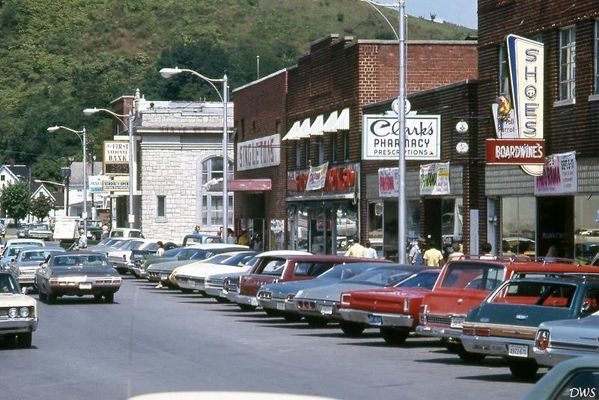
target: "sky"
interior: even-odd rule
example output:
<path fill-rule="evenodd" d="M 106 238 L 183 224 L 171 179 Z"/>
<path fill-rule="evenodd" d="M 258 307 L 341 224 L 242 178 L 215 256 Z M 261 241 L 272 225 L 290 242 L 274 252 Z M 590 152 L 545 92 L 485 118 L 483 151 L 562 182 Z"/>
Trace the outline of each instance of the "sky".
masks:
<path fill-rule="evenodd" d="M 436 14 L 437 18 L 443 20 L 470 28 L 477 29 L 477 0 L 404 0 L 405 8 L 408 15 L 429 19 L 431 13 Z M 376 3 L 398 5 L 398 0 L 376 0 Z"/>

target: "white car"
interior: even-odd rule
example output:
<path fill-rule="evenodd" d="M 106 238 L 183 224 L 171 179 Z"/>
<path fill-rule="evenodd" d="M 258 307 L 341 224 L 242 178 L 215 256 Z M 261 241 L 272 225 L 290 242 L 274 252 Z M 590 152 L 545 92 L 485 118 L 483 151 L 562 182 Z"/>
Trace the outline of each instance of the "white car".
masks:
<path fill-rule="evenodd" d="M 31 347 L 32 339 L 32 333 L 36 330 L 38 325 L 37 306 L 36 300 L 26 295 L 22 294 L 18 283 L 10 272 L 0 272 L 0 336 L 6 336 L 11 337 L 16 335 L 18 347 L 27 348 Z"/>
<path fill-rule="evenodd" d="M 158 248 L 157 241 L 148 239 L 134 238 L 125 240 L 128 242 L 115 249 L 109 249 L 107 256 L 108 260 L 119 272 L 126 273 L 129 269 L 128 265 L 131 260 L 132 250 L 145 250 L 156 251 Z"/>
<path fill-rule="evenodd" d="M 258 253 L 254 251 L 237 251 L 235 252 L 228 252 L 215 255 L 207 259 L 182 266 L 175 269 L 172 273 L 173 278 L 179 287 L 183 292 L 190 292 L 196 290 L 203 292 L 205 288 L 205 278 L 209 275 L 225 273 L 232 273 L 249 271 L 254 263 L 247 263 Z"/>

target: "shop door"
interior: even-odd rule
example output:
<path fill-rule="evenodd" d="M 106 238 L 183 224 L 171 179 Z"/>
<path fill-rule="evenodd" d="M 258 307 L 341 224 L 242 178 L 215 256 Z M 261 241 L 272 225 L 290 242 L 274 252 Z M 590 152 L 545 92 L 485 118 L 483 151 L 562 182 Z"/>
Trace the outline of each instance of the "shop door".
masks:
<path fill-rule="evenodd" d="M 537 236 L 538 240 L 537 255 L 540 256 L 573 257 L 574 205 L 574 198 L 571 196 L 556 196 L 552 197 L 537 197 Z"/>
<path fill-rule="evenodd" d="M 314 254 L 331 254 L 331 245 L 333 221 L 331 219 L 331 214 L 329 209 L 311 211 L 310 214 L 310 237 L 309 235 L 310 244 L 309 251 Z"/>

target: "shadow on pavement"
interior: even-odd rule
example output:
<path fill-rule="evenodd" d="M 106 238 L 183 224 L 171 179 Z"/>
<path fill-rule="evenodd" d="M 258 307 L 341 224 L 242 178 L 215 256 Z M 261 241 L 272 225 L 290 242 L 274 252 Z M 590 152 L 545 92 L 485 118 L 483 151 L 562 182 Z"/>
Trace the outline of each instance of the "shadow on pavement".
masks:
<path fill-rule="evenodd" d="M 465 376 L 461 377 L 457 377 L 454 379 L 483 381 L 494 382 L 519 383 L 524 383 L 532 385 L 539 379 L 544 375 L 542 374 L 537 374 L 536 378 L 532 380 L 528 380 L 518 379 L 512 376 L 509 372 L 505 374 L 481 375 Z"/>

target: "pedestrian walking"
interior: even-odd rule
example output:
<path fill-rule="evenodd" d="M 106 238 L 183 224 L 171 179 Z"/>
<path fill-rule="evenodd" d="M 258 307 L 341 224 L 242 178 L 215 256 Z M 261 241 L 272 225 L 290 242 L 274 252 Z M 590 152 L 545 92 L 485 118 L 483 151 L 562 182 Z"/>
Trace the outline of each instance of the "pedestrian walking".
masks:
<path fill-rule="evenodd" d="M 77 248 L 79 249 L 83 249 L 87 248 L 87 237 L 85 233 L 84 229 L 80 229 L 79 232 L 80 235 L 77 242 Z"/>
<path fill-rule="evenodd" d="M 361 257 L 365 257 L 366 248 L 359 243 L 359 239 L 356 235 L 353 239 L 353 243 L 347 251 L 346 250 L 345 256 Z"/>
<path fill-rule="evenodd" d="M 196 225 L 192 233 L 192 236 L 195 237 L 199 237 L 201 236 L 200 231 L 201 227 L 198 225 Z"/>
<path fill-rule="evenodd" d="M 439 267 L 443 266 L 444 259 L 441 251 L 436 248 L 436 243 L 434 240 L 430 240 L 428 245 L 428 249 L 424 252 L 423 258 L 425 265 L 429 267 Z"/>
<path fill-rule="evenodd" d="M 492 245 L 488 242 L 487 242 L 482 245 L 481 249 L 483 254 L 478 258 L 481 260 L 495 260 L 496 258 L 497 257 L 492 254 Z"/>
<path fill-rule="evenodd" d="M 158 248 L 155 254 L 156 256 L 161 257 L 163 256 L 165 251 L 163 242 L 161 241 L 159 241 L 157 242 Z"/>
<path fill-rule="evenodd" d="M 461 250 L 461 246 L 459 242 L 454 242 L 452 245 L 452 251 L 449 255 L 447 259 L 447 261 L 451 261 L 464 259 L 464 254 Z"/>
<path fill-rule="evenodd" d="M 109 229 L 107 225 L 105 223 L 102 227 L 101 240 L 105 239 L 109 237 Z"/>
<path fill-rule="evenodd" d="M 368 240 L 366 240 L 365 245 L 366 250 L 365 251 L 365 257 L 374 259 L 378 258 L 377 255 L 377 253 L 375 249 L 371 247 L 371 242 Z"/>
<path fill-rule="evenodd" d="M 418 240 L 411 248 L 408 254 L 408 263 L 412 265 L 420 266 L 424 265 L 423 256 L 424 243 L 422 240 Z"/>

